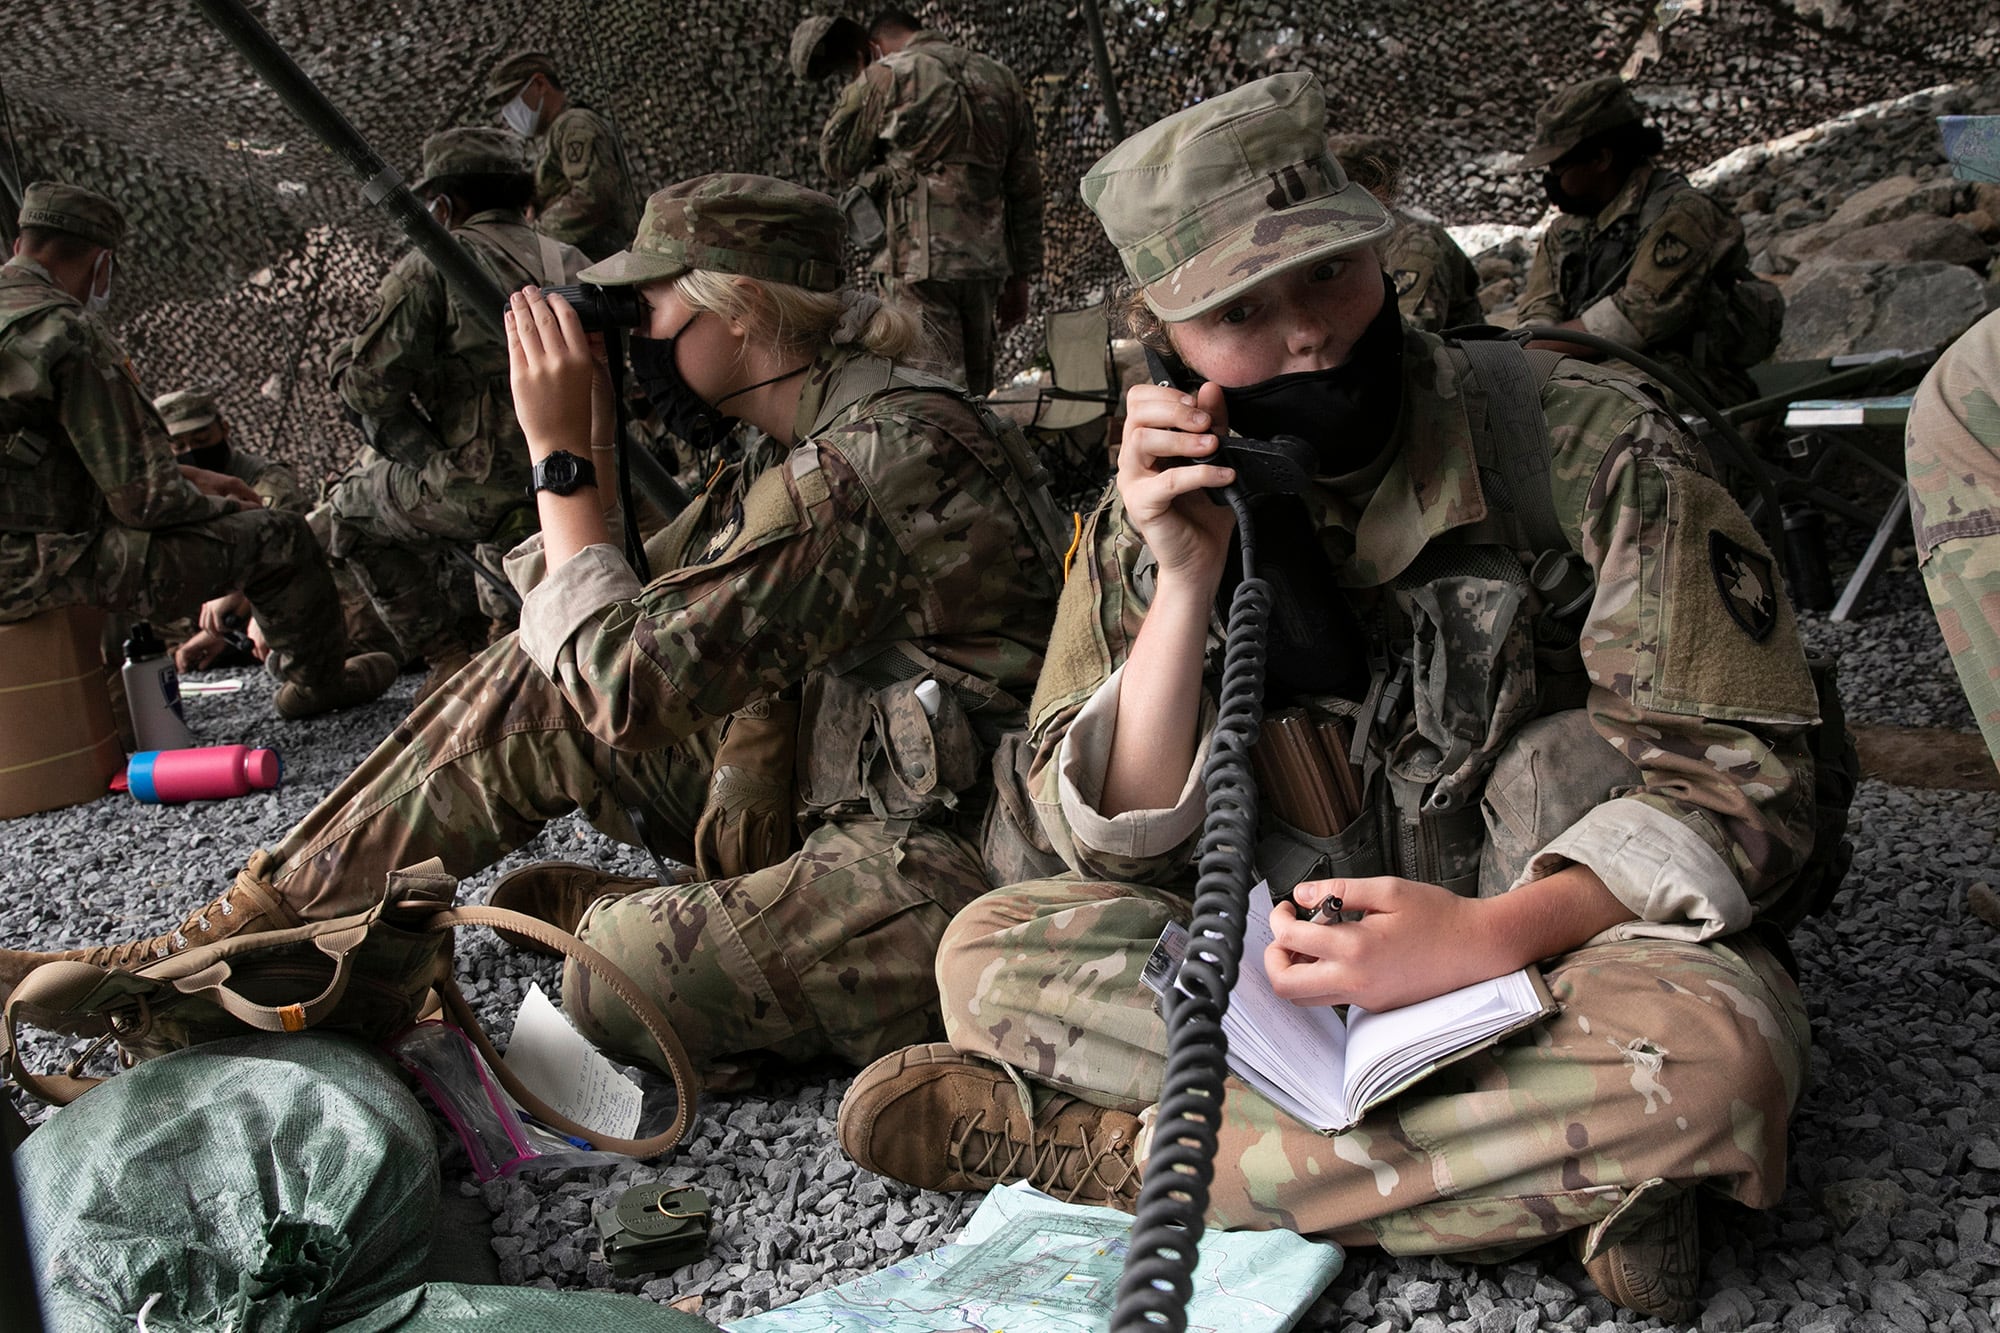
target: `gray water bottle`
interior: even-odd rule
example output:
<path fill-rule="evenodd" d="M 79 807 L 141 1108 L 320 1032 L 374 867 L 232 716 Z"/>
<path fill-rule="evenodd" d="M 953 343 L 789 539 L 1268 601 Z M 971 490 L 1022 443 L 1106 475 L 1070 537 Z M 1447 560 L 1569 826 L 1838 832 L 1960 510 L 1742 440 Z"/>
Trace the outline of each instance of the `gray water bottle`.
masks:
<path fill-rule="evenodd" d="M 174 661 L 150 623 L 142 620 L 133 626 L 123 645 L 125 661 L 121 674 L 139 752 L 194 747 L 198 742 L 185 723 Z"/>

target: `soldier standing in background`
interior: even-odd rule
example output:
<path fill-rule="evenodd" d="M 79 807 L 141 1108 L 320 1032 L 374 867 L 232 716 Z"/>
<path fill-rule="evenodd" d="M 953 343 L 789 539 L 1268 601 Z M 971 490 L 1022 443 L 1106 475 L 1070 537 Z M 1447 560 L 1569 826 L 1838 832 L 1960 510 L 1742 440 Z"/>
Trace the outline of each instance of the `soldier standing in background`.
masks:
<path fill-rule="evenodd" d="M 844 201 L 857 244 L 875 251 L 870 263 L 889 301 L 921 317 L 935 342 L 936 368 L 978 396 L 991 390 L 997 329 L 1011 328 L 1027 316 L 1028 286 L 1042 265 L 1042 184 L 1031 109 L 1012 71 L 986 56 L 947 42 L 904 10 L 886 9 L 863 31 L 846 20 L 808 19 L 794 31 L 790 67 L 802 79 L 854 70 L 821 136 L 821 165 L 836 183 L 858 186 L 879 219 L 877 235 L 867 237 L 854 212 L 861 195 Z"/>
<path fill-rule="evenodd" d="M 1386 241 L 1381 243 L 1383 266 L 1392 279 L 1401 313 L 1408 324 L 1429 332 L 1483 323 L 1484 314 L 1478 298 L 1479 280 L 1475 266 L 1443 225 L 1413 216 L 1396 205 L 1403 183 L 1402 158 L 1397 146 L 1384 136 L 1366 134 L 1331 135 L 1328 146 L 1350 179 L 1364 187 L 1387 209 L 1397 225 Z"/>
<path fill-rule="evenodd" d="M 40 181 L 26 189 L 13 256 L 0 270 L 0 519 L 0 623 L 67 606 L 87 605 L 138 617 L 186 615 L 206 600 L 241 588 L 264 624 L 272 673 L 284 682 L 274 700 L 282 716 L 304 717 L 372 700 L 394 679 L 395 662 L 376 653 L 348 658 L 328 569 L 303 516 L 264 508 L 255 493 L 232 476 L 176 465 L 167 429 L 140 386 L 126 354 L 92 315 L 109 300 L 113 257 L 126 229 L 123 213 L 108 197 L 75 186 Z"/>
<path fill-rule="evenodd" d="M 1683 372 L 1720 407 L 1750 400 L 1756 392 L 1745 370 L 1776 350 L 1784 305 L 1776 287 L 1749 273 L 1741 224 L 1678 173 L 1656 164 L 1665 142 L 1658 128 L 1646 124 L 1627 86 L 1615 75 L 1571 85 L 1548 100 L 1537 112 L 1534 144 L 1517 165 L 1542 169 L 1544 192 L 1561 213 L 1544 233 L 1518 306 L 1518 324 L 1560 324 L 1616 340 Z M 1602 359 L 1602 353 L 1579 344 L 1547 340 L 1535 344 L 1588 360 Z"/>
<path fill-rule="evenodd" d="M 603 116 L 569 97 L 548 54 L 524 51 L 505 59 L 488 78 L 487 103 L 504 125 L 535 145 L 533 208 L 534 226 L 544 233 L 578 248 L 592 260 L 601 260 L 625 247 L 638 222 L 637 198 L 623 147 L 613 127 Z"/>
<path fill-rule="evenodd" d="M 473 608 L 439 593 L 439 577 L 453 546 L 510 545 L 534 529 L 527 450 L 509 396 L 504 345 L 486 322 L 466 316 L 429 259 L 415 249 L 398 261 L 382 284 L 375 312 L 353 339 L 335 349 L 332 368 L 334 392 L 359 418 L 372 448 L 330 490 L 314 525 L 327 524 L 329 553 L 352 569 L 407 660 L 421 656 L 431 665 L 425 695 L 485 644 L 484 622 L 471 626 Z M 533 187 L 516 137 L 497 128 L 450 129 L 425 140 L 421 178 L 412 187 L 502 290 L 569 283 L 587 263 L 582 253 L 530 228 L 523 213 Z"/>

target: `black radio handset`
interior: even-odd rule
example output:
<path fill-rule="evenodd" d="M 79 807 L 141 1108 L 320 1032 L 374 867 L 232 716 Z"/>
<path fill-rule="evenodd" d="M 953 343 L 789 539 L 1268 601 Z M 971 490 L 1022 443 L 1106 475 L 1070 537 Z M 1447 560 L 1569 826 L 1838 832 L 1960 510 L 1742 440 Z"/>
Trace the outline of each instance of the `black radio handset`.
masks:
<path fill-rule="evenodd" d="M 1205 461 L 1233 468 L 1238 476 L 1232 485 L 1210 489 L 1210 499 L 1217 505 L 1229 505 L 1232 491 L 1242 499 L 1265 495 L 1300 494 L 1308 488 L 1317 458 L 1315 448 L 1297 436 L 1286 434 L 1263 440 L 1231 434 L 1220 437 L 1216 453 L 1206 460 L 1187 457 L 1161 459 L 1164 466 L 1182 466 Z M 1155 384 L 1185 392 L 1193 392 L 1192 375 L 1177 371 L 1156 349 L 1145 348 L 1149 374 Z"/>

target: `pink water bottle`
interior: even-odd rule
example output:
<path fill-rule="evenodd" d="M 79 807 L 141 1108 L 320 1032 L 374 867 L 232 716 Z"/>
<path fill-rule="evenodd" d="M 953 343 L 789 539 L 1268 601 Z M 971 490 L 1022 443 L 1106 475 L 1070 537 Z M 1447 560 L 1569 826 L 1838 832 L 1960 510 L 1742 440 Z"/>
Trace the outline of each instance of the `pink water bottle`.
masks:
<path fill-rule="evenodd" d="M 282 775 L 278 753 L 269 748 L 254 748 L 238 744 L 173 750 L 144 751 L 131 756 L 126 777 L 133 797 L 147 803 L 174 803 L 241 796 L 254 790 L 276 788 Z"/>

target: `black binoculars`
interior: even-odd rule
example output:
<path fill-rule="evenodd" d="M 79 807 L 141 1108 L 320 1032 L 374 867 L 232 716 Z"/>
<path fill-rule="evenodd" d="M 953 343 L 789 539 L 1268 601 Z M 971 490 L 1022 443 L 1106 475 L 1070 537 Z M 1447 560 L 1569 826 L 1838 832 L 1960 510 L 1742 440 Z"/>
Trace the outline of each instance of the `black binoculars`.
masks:
<path fill-rule="evenodd" d="M 543 296 L 560 295 L 576 312 L 583 330 L 589 334 L 640 328 L 646 321 L 648 311 L 634 286 L 599 287 L 590 283 L 542 287 Z"/>

